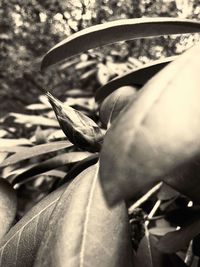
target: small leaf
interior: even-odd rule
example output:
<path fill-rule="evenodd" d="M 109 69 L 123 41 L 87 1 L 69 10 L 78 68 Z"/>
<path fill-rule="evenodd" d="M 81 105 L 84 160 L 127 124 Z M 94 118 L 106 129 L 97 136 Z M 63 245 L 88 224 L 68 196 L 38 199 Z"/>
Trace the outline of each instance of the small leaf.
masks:
<path fill-rule="evenodd" d="M 68 164 L 76 163 L 76 162 L 81 160 L 85 158 L 91 154 L 88 152 L 66 152 L 68 153 L 61 154 L 49 159 L 34 165 L 27 169 L 21 173 L 16 175 L 11 179 L 13 184 L 19 183 L 31 177 L 57 168 L 65 165 Z"/>
<path fill-rule="evenodd" d="M 87 60 L 89 61 L 85 61 L 79 62 L 80 63 L 76 64 L 75 69 L 78 70 L 82 69 L 95 65 L 97 62 L 94 60 Z"/>
<path fill-rule="evenodd" d="M 130 236 L 128 225 L 127 211 L 124 203 L 121 203 L 114 208 L 110 209 L 107 205 L 104 198 L 98 178 L 98 165 L 93 165 L 81 173 L 74 181 L 74 187 L 70 193 L 66 190 L 60 199 L 52 215 L 36 258 L 35 267 L 44 266 L 54 266 L 58 267 L 65 266 L 93 266 L 98 267 L 102 266 L 107 267 L 127 266 L 132 266 L 132 252 Z"/>
<path fill-rule="evenodd" d="M 103 124 L 103 125 L 107 126 L 109 122 L 112 123 L 112 122 L 119 114 L 132 100 L 136 95 L 136 89 L 133 87 L 129 86 L 125 86 L 118 89 L 117 90 L 107 97 L 105 99 L 101 104 L 99 113 L 100 119 Z"/>
<path fill-rule="evenodd" d="M 171 63 L 149 81 L 142 89 L 138 98 L 132 102 L 123 114 L 116 119 L 106 134 L 103 145 L 100 157 L 100 175 L 105 194 L 111 206 L 122 198 L 130 199 L 131 198 L 136 199 L 146 192 L 154 185 L 162 180 L 176 190 L 189 197 L 197 203 L 200 202 L 199 171 L 198 161 L 193 159 L 199 154 L 200 143 L 199 134 L 200 136 L 199 117 L 200 112 L 199 105 L 199 101 L 200 93 L 199 88 L 200 78 L 198 70 L 200 66 L 199 56 L 200 52 L 200 46 L 196 45 L 177 59 Z"/>
<path fill-rule="evenodd" d="M 120 41 L 133 39 L 138 38 L 142 38 L 165 35 L 170 34 L 178 34 L 194 32 L 200 32 L 200 24 L 197 22 L 189 20 L 178 19 L 172 18 L 141 18 L 139 19 L 130 19 L 120 20 L 109 22 L 102 24 L 90 27 L 74 34 L 70 36 L 55 46 L 47 53 L 43 59 L 41 67 L 42 71 L 43 70 L 52 65 L 60 61 L 78 54 L 89 49 Z"/>
<path fill-rule="evenodd" d="M 164 254 L 163 252 L 159 251 L 157 247 L 156 248 L 157 240 L 154 236 L 150 235 L 145 235 L 143 239 L 142 239 L 136 254 L 133 267 L 187 267 L 187 265 L 175 254 Z"/>
<path fill-rule="evenodd" d="M 10 228 L 15 218 L 17 209 L 17 199 L 15 191 L 9 183 L 4 179 L 0 178 L 0 241 L 2 238 Z"/>
<path fill-rule="evenodd" d="M 41 201 L 34 207 L 16 224 L 9 231 L 0 242 L 0 267 L 11 267 L 13 266 L 20 267 L 26 266 L 27 267 L 32 267 L 35 257 L 35 255 L 42 239 L 50 216 L 55 205 L 58 200 L 64 189 L 68 185 L 65 185 L 57 190 L 46 197 Z"/>
<path fill-rule="evenodd" d="M 181 194 L 174 189 L 165 183 L 163 183 L 163 184 L 157 195 L 158 199 L 162 201 L 165 201 L 170 200 L 176 198 Z"/>
<path fill-rule="evenodd" d="M 99 151 L 101 147 L 101 143 L 103 139 L 103 135 L 98 125 L 91 119 L 82 113 L 76 110 L 69 106 L 65 105 L 57 99 L 52 96 L 48 91 L 46 94 L 50 103 L 52 106 L 62 130 L 71 142 L 78 147 L 82 149 L 94 152 L 95 151 Z"/>
<path fill-rule="evenodd" d="M 24 148 L 17 152 L 13 155 L 5 159 L 6 160 L 2 163 L 0 167 L 4 167 L 13 164 L 15 164 L 23 160 L 38 156 L 48 153 L 52 152 L 66 148 L 70 147 L 73 145 L 68 141 L 56 141 L 58 142 L 53 142 L 45 144 L 43 144 L 27 148 Z"/>
<path fill-rule="evenodd" d="M 161 60 L 157 60 L 153 62 L 146 64 L 139 68 L 128 72 L 121 76 L 115 78 L 110 81 L 109 82 L 98 89 L 95 96 L 96 101 L 101 103 L 107 96 L 119 88 L 123 86 L 137 86 L 141 87 L 151 78 L 168 64 L 177 58 L 177 56 L 173 56 L 175 57 L 169 57 Z"/>

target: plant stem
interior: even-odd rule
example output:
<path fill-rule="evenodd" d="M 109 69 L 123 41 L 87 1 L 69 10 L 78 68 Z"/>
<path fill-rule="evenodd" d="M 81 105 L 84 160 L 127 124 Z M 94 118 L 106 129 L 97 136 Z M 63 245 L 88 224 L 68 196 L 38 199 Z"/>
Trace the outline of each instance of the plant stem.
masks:
<path fill-rule="evenodd" d="M 145 202 L 154 194 L 160 189 L 163 183 L 164 182 L 161 182 L 159 183 L 151 189 L 144 195 L 131 206 L 130 207 L 128 211 L 130 215 L 131 214 L 132 214 L 134 210 L 140 206 Z"/>

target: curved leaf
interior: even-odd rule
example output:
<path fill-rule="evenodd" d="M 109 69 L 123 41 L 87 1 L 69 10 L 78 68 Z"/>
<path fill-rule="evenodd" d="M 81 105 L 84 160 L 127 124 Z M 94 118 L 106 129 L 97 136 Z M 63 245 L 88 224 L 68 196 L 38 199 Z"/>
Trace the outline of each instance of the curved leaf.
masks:
<path fill-rule="evenodd" d="M 133 87 L 129 86 L 125 86 L 118 89 L 106 98 L 102 103 L 100 107 L 99 114 L 100 119 L 103 124 L 103 125 L 107 126 L 109 124 L 107 123 L 111 123 L 127 105 L 132 101 L 133 97 L 136 97 L 136 89 Z"/>
<path fill-rule="evenodd" d="M 145 85 L 136 101 L 117 119 L 114 122 L 106 135 L 100 157 L 100 174 L 104 191 L 110 204 L 114 203 L 122 198 L 137 198 L 146 191 L 161 180 L 165 181 L 172 187 L 196 201 L 200 201 L 200 192 L 198 173 L 194 177 L 190 176 L 187 167 L 188 162 L 198 155 L 200 148 L 200 129 L 199 125 L 200 113 L 199 103 L 200 93 L 199 87 L 200 81 L 199 71 L 200 65 L 199 54 L 200 56 L 200 46 L 197 45 L 179 57 L 178 59 L 171 63 L 155 76 Z M 164 177 L 177 168 L 177 173 L 180 166 L 180 173 L 184 164 L 185 168 L 182 175 Z"/>
<path fill-rule="evenodd" d="M 58 200 L 64 189 L 68 185 L 65 185 L 57 190 L 46 197 L 30 210 L 18 223 L 14 225 L 1 241 L 0 244 L 0 267 L 12 267 L 14 266 L 19 267 L 32 267 L 35 257 L 35 255 L 42 239 L 50 216 Z"/>
<path fill-rule="evenodd" d="M 5 179 L 0 178 L 0 240 L 4 235 L 10 228 L 15 218 L 17 209 L 17 199 L 15 190 L 12 187 Z"/>
<path fill-rule="evenodd" d="M 23 160 L 38 156 L 48 153 L 52 152 L 73 146 L 71 142 L 67 141 L 56 141 L 58 142 L 53 142 L 45 144 L 43 144 L 27 148 L 20 149 L 20 151 L 15 153 L 15 154 L 5 159 L 3 163 L 0 166 L 0 167 L 4 167 L 9 165 L 17 163 Z"/>
<path fill-rule="evenodd" d="M 127 211 L 123 202 L 113 208 L 109 208 L 106 203 L 99 183 L 98 174 L 98 165 L 93 165 L 80 174 L 75 180 L 76 184 L 73 191 L 69 194 L 66 190 L 60 199 L 51 217 L 50 221 L 39 250 L 34 267 L 44 266 L 55 266 L 59 267 L 64 266 L 72 267 L 81 266 L 101 266 L 108 267 L 127 266 L 132 266 L 132 251 L 130 237 L 128 229 Z"/>
<path fill-rule="evenodd" d="M 172 34 L 178 34 L 194 32 L 200 32 L 200 26 L 199 22 L 189 20 L 170 18 L 141 18 L 139 19 L 130 19 L 120 20 L 109 22 L 102 24 L 90 27 L 74 34 L 56 45 L 44 56 L 41 66 L 42 71 L 43 70 L 52 65 L 60 61 L 78 54 L 89 49 L 120 41 L 133 39 L 138 38 L 142 38 Z"/>
<path fill-rule="evenodd" d="M 12 184 L 14 184 L 22 182 L 27 179 L 31 177 L 48 171 L 63 166 L 67 164 L 74 163 L 83 159 L 90 155 L 90 153 L 86 152 L 68 152 L 54 157 L 44 161 L 36 164 L 37 165 L 32 166 L 28 169 L 23 172 L 12 177 Z"/>
<path fill-rule="evenodd" d="M 169 57 L 161 60 L 157 60 L 153 62 L 146 64 L 141 67 L 137 69 L 135 69 L 121 76 L 117 77 L 110 81 L 106 84 L 98 89 L 96 92 L 95 98 L 97 102 L 101 102 L 110 94 L 119 88 L 123 86 L 129 86 L 133 85 L 141 87 L 151 78 L 168 64 L 177 58 L 177 56 L 173 56 L 175 57 Z"/>

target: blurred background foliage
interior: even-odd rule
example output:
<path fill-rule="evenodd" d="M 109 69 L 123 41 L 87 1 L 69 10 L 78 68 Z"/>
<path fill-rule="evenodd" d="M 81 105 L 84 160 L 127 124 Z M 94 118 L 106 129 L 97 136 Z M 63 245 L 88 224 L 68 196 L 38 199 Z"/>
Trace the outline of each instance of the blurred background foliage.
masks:
<path fill-rule="evenodd" d="M 199 0 L 157 0 L 153 1 L 147 0 L 75 0 L 71 1 L 51 0 L 0 0 L 0 36 L 1 50 L 0 73 L 0 110 L 1 116 L 5 115 L 9 112 L 26 112 L 25 106 L 36 101 L 41 92 L 42 87 L 50 90 L 53 94 L 62 99 L 68 90 L 73 89 L 83 89 L 88 92 L 92 92 L 109 79 L 128 70 L 128 69 L 137 67 L 146 62 L 167 56 L 181 53 L 199 39 L 198 34 L 157 38 L 124 42 L 89 51 L 84 54 L 69 61 L 63 63 L 58 67 L 52 69 L 44 74 L 40 73 L 39 68 L 41 57 L 53 46 L 71 34 L 92 25 L 123 18 L 158 17 L 178 17 L 199 19 L 200 13 Z"/>

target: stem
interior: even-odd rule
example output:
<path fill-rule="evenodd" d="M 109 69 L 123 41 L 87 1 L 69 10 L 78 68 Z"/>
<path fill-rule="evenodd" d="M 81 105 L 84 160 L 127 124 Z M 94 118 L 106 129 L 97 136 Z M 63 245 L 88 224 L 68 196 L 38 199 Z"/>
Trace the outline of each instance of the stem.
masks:
<path fill-rule="evenodd" d="M 160 189 L 163 183 L 164 182 L 161 182 L 159 183 L 150 190 L 138 200 L 131 206 L 130 207 L 128 211 L 130 215 L 131 214 L 132 214 L 134 210 L 140 206 L 145 202 L 154 194 Z"/>
<path fill-rule="evenodd" d="M 161 203 L 161 200 L 157 200 L 151 211 L 148 216 L 148 221 L 145 222 L 145 225 L 148 226 L 148 225 L 150 221 L 149 221 L 154 215 L 158 209 Z"/>
<path fill-rule="evenodd" d="M 193 240 L 191 240 L 188 247 L 186 254 L 185 261 L 183 261 L 187 264 L 185 265 L 192 266 L 193 261 L 194 257 L 192 249 L 192 246 Z"/>

